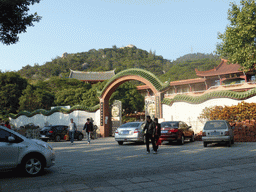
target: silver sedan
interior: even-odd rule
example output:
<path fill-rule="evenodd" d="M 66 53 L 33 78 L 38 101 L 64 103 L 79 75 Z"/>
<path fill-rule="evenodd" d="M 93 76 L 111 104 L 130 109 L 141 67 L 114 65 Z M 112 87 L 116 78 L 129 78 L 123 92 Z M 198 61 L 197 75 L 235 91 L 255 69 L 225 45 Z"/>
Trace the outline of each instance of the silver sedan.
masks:
<path fill-rule="evenodd" d="M 145 124 L 144 122 L 130 122 L 122 125 L 116 130 L 115 135 L 115 139 L 118 143 L 120 145 L 124 144 L 122 143 L 125 142 L 143 142 L 144 144 L 145 138 L 144 140 L 144 135 L 143 131 Z"/>
<path fill-rule="evenodd" d="M 40 174 L 45 168 L 55 165 L 55 153 L 51 146 L 47 143 L 40 140 L 33 139 L 29 139 L 12 130 L 5 128 L 7 127 L 0 126 L 0 169 L 7 169 L 18 168 L 26 174 L 31 176 L 35 176 Z"/>

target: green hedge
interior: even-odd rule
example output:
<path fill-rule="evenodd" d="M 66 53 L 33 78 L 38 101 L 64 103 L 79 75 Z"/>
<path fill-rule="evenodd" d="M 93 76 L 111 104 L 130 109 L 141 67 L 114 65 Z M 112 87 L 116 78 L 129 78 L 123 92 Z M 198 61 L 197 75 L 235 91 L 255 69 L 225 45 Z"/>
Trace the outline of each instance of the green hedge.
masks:
<path fill-rule="evenodd" d="M 185 102 L 193 104 L 199 104 L 211 99 L 220 98 L 228 98 L 238 100 L 243 100 L 251 97 L 256 95 L 256 88 L 254 88 L 250 90 L 245 92 L 224 91 L 216 91 L 205 94 L 201 96 L 197 96 L 181 95 L 177 95 L 172 99 L 164 98 L 162 102 L 162 104 L 171 105 L 175 102 Z"/>
<path fill-rule="evenodd" d="M 22 111 L 17 114 L 9 114 L 9 116 L 13 119 L 15 119 L 22 115 L 24 115 L 28 117 L 31 117 L 38 114 L 43 114 L 45 116 L 49 116 L 56 112 L 60 112 L 66 114 L 72 113 L 73 111 L 78 110 L 92 112 L 94 112 L 100 108 L 100 106 L 99 104 L 93 107 L 81 106 L 82 105 L 73 106 L 72 108 L 68 109 L 67 109 L 60 107 L 55 108 L 51 110 L 49 110 L 39 109 L 32 112 L 26 111 Z"/>

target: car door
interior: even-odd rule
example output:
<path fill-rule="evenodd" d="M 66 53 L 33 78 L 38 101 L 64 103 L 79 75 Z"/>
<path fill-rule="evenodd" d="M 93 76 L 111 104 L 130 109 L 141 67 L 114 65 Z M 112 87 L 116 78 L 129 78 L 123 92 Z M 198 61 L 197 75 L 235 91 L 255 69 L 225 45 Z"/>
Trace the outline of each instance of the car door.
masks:
<path fill-rule="evenodd" d="M 8 137 L 11 136 L 15 137 L 13 134 L 5 130 L 0 128 L 0 168 L 3 169 L 13 168 L 17 166 L 18 159 L 19 153 L 19 143 L 11 143 L 8 141 Z"/>
<path fill-rule="evenodd" d="M 61 135 L 61 139 L 64 139 L 65 134 L 66 136 L 66 131 L 64 127 L 65 126 L 58 126 L 58 128 L 57 128 L 60 135 Z"/>

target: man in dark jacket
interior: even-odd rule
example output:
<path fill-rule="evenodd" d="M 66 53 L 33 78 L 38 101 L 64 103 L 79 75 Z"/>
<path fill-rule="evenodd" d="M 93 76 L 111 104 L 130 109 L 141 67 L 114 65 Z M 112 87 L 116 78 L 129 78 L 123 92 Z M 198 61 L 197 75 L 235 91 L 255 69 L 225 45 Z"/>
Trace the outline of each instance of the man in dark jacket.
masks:
<path fill-rule="evenodd" d="M 148 155 L 150 153 L 149 146 L 149 138 L 151 141 L 153 146 L 154 154 L 158 153 L 156 151 L 155 140 L 154 136 L 155 138 L 155 133 L 156 129 L 155 128 L 155 124 L 152 120 L 150 116 L 147 116 L 146 119 L 146 124 L 143 131 L 147 130 L 146 131 L 146 143 L 147 151 Z"/>
<path fill-rule="evenodd" d="M 91 119 L 87 118 L 87 121 L 84 126 L 83 130 L 87 130 L 86 131 L 88 142 L 89 145 L 90 143 L 90 136 L 92 132 L 93 134 L 93 123 L 89 120 Z"/>

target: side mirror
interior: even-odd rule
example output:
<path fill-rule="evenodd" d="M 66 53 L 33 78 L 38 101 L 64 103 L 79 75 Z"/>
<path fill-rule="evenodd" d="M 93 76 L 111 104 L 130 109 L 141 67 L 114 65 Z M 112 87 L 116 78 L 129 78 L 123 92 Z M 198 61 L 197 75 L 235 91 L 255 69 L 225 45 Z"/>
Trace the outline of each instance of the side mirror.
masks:
<path fill-rule="evenodd" d="M 192 127 L 193 126 L 188 126 L 188 129 Z"/>
<path fill-rule="evenodd" d="M 13 136 L 9 136 L 8 138 L 8 142 L 12 143 L 13 141 L 14 143 L 15 139 Z"/>

